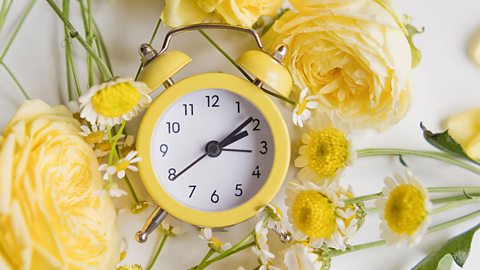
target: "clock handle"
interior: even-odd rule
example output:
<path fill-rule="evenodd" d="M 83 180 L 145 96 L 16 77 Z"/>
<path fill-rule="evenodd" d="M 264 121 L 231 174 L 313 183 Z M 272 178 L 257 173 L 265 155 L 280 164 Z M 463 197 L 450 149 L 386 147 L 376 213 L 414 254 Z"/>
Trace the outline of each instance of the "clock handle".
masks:
<path fill-rule="evenodd" d="M 144 243 L 148 240 L 148 236 L 156 229 L 165 218 L 166 217 L 168 213 L 158 206 L 152 213 L 149 217 L 144 225 L 141 230 L 136 233 L 135 237 L 136 241 L 140 243 Z"/>
<path fill-rule="evenodd" d="M 172 37 L 177 34 L 188 32 L 196 30 L 213 29 L 221 29 L 232 30 L 246 33 L 251 35 L 254 39 L 257 46 L 260 50 L 263 50 L 263 46 L 260 38 L 258 34 L 254 30 L 246 28 L 241 27 L 222 24 L 204 23 L 200 23 L 198 24 L 194 24 L 179 28 L 174 29 L 168 32 L 166 36 L 162 47 L 158 54 L 164 53 L 168 48 L 170 44 Z"/>

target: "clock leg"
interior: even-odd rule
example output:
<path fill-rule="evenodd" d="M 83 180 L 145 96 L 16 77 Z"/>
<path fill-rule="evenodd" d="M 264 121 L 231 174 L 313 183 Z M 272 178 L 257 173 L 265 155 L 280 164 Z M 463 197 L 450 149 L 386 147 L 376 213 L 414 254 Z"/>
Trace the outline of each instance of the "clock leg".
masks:
<path fill-rule="evenodd" d="M 157 207 L 152 213 L 149 217 L 144 225 L 141 230 L 136 233 L 135 237 L 136 241 L 140 243 L 144 243 L 148 240 L 148 236 L 156 229 L 165 218 L 166 217 L 168 213 L 159 207 Z"/>

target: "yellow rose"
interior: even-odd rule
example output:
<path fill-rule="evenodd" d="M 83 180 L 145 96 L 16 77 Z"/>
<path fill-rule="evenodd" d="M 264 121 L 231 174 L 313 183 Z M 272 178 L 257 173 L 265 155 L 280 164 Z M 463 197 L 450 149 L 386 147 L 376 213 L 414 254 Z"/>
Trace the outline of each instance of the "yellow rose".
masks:
<path fill-rule="evenodd" d="M 335 110 L 347 121 L 357 128 L 365 128 L 384 129 L 399 121 L 405 114 L 409 106 L 411 51 L 408 41 L 399 25 L 387 10 L 374 1 L 348 0 L 290 0 L 297 12 L 290 11 L 283 15 L 263 37 L 264 44 L 270 51 L 283 42 L 289 47 L 285 62 L 293 77 L 296 87 L 294 93 L 298 96 L 301 89 L 308 88 L 311 94 L 319 95 L 320 110 Z"/>
<path fill-rule="evenodd" d="M 480 108 L 475 108 L 459 113 L 449 118 L 446 123 L 450 135 L 460 144 L 467 154 L 472 158 L 480 161 Z"/>
<path fill-rule="evenodd" d="M 250 27 L 262 16 L 274 16 L 283 3 L 283 0 L 166 0 L 162 14 L 162 18 L 165 24 L 171 27 L 177 27 L 206 21 L 215 22 L 221 22 L 236 26 Z"/>
<path fill-rule="evenodd" d="M 115 224 L 115 209 L 109 197 L 100 193 L 103 184 L 95 154 L 91 148 L 78 134 L 80 130 L 78 121 L 73 118 L 71 112 L 63 106 L 52 107 L 39 100 L 25 102 L 13 117 L 3 132 L 4 138 L 0 140 L 0 269 L 113 269 L 118 261 L 120 254 L 120 241 Z"/>

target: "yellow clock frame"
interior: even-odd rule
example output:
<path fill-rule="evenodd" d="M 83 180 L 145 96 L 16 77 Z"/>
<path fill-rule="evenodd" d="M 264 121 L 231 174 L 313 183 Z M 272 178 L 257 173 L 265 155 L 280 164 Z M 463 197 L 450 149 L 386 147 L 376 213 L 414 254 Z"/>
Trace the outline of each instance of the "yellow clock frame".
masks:
<path fill-rule="evenodd" d="M 272 100 L 259 88 L 253 84 L 241 78 L 226 73 L 204 73 L 186 78 L 174 84 L 165 90 L 149 107 L 142 120 L 137 137 L 137 149 L 143 160 L 139 162 L 139 169 L 142 180 L 147 190 L 157 204 L 171 215 L 188 223 L 199 226 L 212 227 L 224 227 L 236 224 L 253 217 L 264 206 L 272 201 L 282 186 L 290 164 L 290 142 L 288 130 L 282 115 Z M 236 207 L 222 211 L 203 211 L 191 208 L 173 198 L 163 187 L 156 175 L 151 160 L 151 146 L 153 131 L 157 122 L 168 109 L 173 104 L 181 97 L 203 89 L 223 89 L 240 95 L 253 104 L 264 116 L 270 127 L 274 143 L 274 158 L 270 174 L 261 188 L 254 196 L 244 203 Z"/>

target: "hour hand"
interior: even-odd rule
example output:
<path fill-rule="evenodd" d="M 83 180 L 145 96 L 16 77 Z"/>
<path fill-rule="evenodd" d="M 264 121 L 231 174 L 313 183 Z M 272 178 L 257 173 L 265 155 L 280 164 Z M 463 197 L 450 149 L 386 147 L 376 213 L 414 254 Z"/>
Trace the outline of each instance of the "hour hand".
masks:
<path fill-rule="evenodd" d="M 219 147 L 222 149 L 227 146 L 234 143 L 235 142 L 242 139 L 243 138 L 249 135 L 247 131 L 243 131 L 231 137 L 228 137 L 221 142 L 219 143 Z"/>
<path fill-rule="evenodd" d="M 246 127 L 249 123 L 253 121 L 253 117 L 250 117 L 241 124 L 234 130 L 221 141 L 219 143 L 220 148 L 222 148 L 226 146 L 247 136 L 248 136 L 248 132 L 246 131 L 239 133 L 242 129 Z"/>

